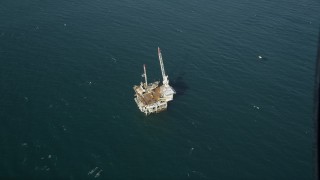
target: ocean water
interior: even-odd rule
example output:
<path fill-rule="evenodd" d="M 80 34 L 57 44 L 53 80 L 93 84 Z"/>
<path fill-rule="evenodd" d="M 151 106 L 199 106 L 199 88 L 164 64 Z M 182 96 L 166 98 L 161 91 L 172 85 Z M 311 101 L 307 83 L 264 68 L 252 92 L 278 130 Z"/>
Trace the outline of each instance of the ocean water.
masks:
<path fill-rule="evenodd" d="M 320 20 L 319 14 L 320 2 L 315 0 L 301 0 L 297 1 L 279 0 L 238 1 L 204 0 L 175 1 L 161 0 L 116 0 L 24 1 L 14 1 L 2 0 L 0 4 L 0 178 L 65 179 L 312 179 L 314 175 L 314 155 L 313 89 L 317 43 Z M 158 45 L 162 50 L 165 68 L 171 84 L 177 91 L 174 101 L 170 102 L 167 111 L 157 114 L 146 116 L 139 111 L 133 99 L 134 92 L 132 86 L 140 83 L 143 63 L 147 65 L 149 82 L 162 79 L 157 54 Z"/>

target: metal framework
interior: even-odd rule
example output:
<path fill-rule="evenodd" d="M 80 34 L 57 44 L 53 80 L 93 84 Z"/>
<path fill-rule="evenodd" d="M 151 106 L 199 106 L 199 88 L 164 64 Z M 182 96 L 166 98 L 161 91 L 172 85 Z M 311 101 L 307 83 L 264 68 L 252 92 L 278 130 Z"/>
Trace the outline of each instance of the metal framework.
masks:
<path fill-rule="evenodd" d="M 139 86 L 135 85 L 133 88 L 135 92 L 135 97 L 134 99 L 137 105 L 141 112 L 145 113 L 147 115 L 151 113 L 157 113 L 167 109 L 167 103 L 172 100 L 173 100 L 173 95 L 177 93 L 175 91 L 169 84 L 168 76 L 165 73 L 165 72 L 161 51 L 159 47 L 158 48 L 158 53 L 161 71 L 163 79 L 162 84 L 160 86 L 158 81 L 148 84 L 147 81 L 146 67 L 145 65 L 143 66 L 144 72 L 145 83 L 141 82 Z"/>

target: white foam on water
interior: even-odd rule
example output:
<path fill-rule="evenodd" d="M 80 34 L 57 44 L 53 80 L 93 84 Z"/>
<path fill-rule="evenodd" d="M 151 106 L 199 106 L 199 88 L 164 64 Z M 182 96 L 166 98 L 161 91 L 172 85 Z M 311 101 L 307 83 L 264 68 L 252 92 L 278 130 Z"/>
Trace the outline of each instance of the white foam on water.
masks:
<path fill-rule="evenodd" d="M 253 109 L 254 108 L 258 110 L 260 109 L 260 107 L 255 105 L 253 105 Z"/>
<path fill-rule="evenodd" d="M 192 147 L 189 152 L 189 155 L 191 155 L 194 149 L 193 147 Z"/>
<path fill-rule="evenodd" d="M 46 165 L 42 167 L 41 170 L 44 171 L 49 171 L 51 169 Z"/>
<path fill-rule="evenodd" d="M 104 170 L 101 170 L 93 177 L 97 178 L 102 174 L 100 173 Z"/>
<path fill-rule="evenodd" d="M 203 173 L 199 171 L 192 171 L 192 173 L 200 177 L 201 178 L 206 178 L 207 180 L 207 176 Z"/>
<path fill-rule="evenodd" d="M 89 175 L 93 174 L 98 168 L 99 167 L 95 167 L 95 168 L 89 171 L 88 174 Z"/>

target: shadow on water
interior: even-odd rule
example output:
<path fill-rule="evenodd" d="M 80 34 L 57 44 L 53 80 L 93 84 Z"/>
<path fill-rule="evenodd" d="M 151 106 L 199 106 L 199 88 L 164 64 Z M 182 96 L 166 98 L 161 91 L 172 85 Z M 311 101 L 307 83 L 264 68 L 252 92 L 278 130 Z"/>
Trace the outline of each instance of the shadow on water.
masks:
<path fill-rule="evenodd" d="M 185 82 L 183 78 L 184 73 L 180 75 L 176 78 L 170 81 L 170 85 L 174 88 L 177 94 L 176 95 L 177 97 L 185 94 L 185 93 L 189 88 L 187 84 Z"/>

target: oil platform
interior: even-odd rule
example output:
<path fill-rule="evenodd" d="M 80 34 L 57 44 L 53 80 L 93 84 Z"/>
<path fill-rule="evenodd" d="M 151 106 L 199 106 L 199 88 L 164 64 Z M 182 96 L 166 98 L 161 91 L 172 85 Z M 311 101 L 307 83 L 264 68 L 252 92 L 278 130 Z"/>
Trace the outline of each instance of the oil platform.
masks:
<path fill-rule="evenodd" d="M 169 84 L 168 76 L 165 73 L 161 51 L 159 47 L 158 48 L 158 53 L 163 80 L 161 86 L 159 82 L 159 81 L 154 82 L 148 84 L 147 80 L 146 67 L 145 65 L 143 66 L 144 72 L 143 76 L 145 80 L 145 83 L 141 82 L 140 85 L 135 85 L 133 88 L 135 92 L 135 97 L 134 99 L 140 111 L 148 115 L 151 113 L 157 113 L 167 109 L 167 103 L 172 100 L 173 100 L 173 95 L 177 93 L 175 91 Z"/>

